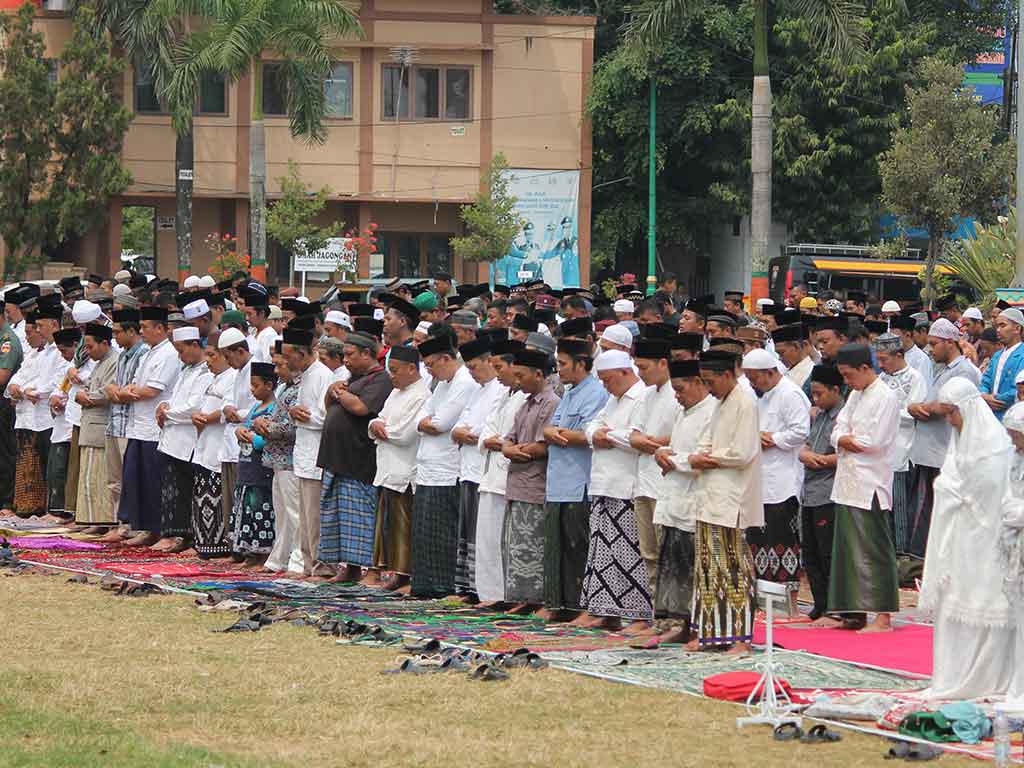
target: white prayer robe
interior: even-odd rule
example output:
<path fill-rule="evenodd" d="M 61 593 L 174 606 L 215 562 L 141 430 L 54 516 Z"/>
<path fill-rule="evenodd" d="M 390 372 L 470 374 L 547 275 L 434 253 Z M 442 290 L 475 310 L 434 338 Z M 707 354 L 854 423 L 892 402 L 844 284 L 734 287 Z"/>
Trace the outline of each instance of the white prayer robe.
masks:
<path fill-rule="evenodd" d="M 805 444 L 810 430 L 810 403 L 804 393 L 793 381 L 783 377 L 772 389 L 765 392 L 757 401 L 760 431 L 770 433 L 775 445 L 768 448 L 762 448 L 761 458 L 762 478 L 762 501 L 766 504 L 779 504 L 791 498 L 799 498 L 803 486 L 804 468 L 799 459 L 799 453 Z"/>
<path fill-rule="evenodd" d="M 689 466 L 689 456 L 696 452 L 699 444 L 709 430 L 713 418 L 718 408 L 718 401 L 709 393 L 702 401 L 689 408 L 679 408 L 675 416 L 669 447 L 658 450 L 660 454 L 671 451 L 670 458 L 674 468 L 662 477 L 659 489 L 658 503 L 655 507 L 653 522 L 657 525 L 674 527 L 687 532 L 695 532 L 697 515 L 696 502 L 696 487 L 699 474 Z"/>
<path fill-rule="evenodd" d="M 376 444 L 376 474 L 373 484 L 402 494 L 415 479 L 415 465 L 419 439 L 418 424 L 420 411 L 431 393 L 424 379 L 420 378 L 403 389 L 393 389 L 386 400 L 377 418 L 368 423 L 368 432 Z M 377 422 L 384 423 L 387 440 L 380 440 L 369 429 Z"/>

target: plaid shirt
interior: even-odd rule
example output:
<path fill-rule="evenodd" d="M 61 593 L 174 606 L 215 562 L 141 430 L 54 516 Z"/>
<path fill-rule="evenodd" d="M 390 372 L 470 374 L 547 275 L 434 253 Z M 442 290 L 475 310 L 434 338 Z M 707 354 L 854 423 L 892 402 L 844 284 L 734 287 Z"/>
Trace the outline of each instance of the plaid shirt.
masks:
<path fill-rule="evenodd" d="M 126 387 L 133 381 L 138 367 L 144 355 L 150 348 L 145 342 L 139 341 L 130 349 L 122 352 L 118 359 L 115 376 L 115 385 L 119 387 Z M 114 403 L 110 404 L 110 419 L 106 435 L 118 438 L 125 438 L 130 404 Z"/>

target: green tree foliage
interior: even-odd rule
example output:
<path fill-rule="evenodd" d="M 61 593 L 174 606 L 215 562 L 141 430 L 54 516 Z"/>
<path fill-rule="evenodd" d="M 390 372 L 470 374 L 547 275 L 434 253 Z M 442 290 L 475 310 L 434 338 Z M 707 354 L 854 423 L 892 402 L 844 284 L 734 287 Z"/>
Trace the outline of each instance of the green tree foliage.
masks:
<path fill-rule="evenodd" d="M 962 87 L 962 72 L 959 67 L 931 58 L 921 62 L 920 73 L 924 85 L 906 88 L 907 124 L 894 131 L 892 146 L 879 159 L 883 204 L 898 216 L 903 224 L 923 226 L 930 233 L 925 284 L 922 296 L 929 304 L 935 295 L 932 276 L 948 228 L 955 216 L 969 216 L 991 222 L 998 212 L 1015 159 L 1014 147 L 1001 134 L 998 111 L 976 102 L 973 89 Z"/>
<path fill-rule="evenodd" d="M 288 175 L 279 178 L 282 196 L 269 207 L 267 215 L 267 233 L 286 250 L 293 253 L 311 253 L 326 248 L 328 239 L 338 235 L 344 226 L 343 222 L 335 221 L 326 226 L 318 226 L 314 221 L 325 208 L 331 193 L 330 188 L 326 186 L 313 193 L 301 177 L 298 164 L 290 159 Z"/>
<path fill-rule="evenodd" d="M 500 153 L 494 157 L 483 175 L 482 182 L 487 189 L 476 194 L 473 204 L 462 206 L 459 214 L 466 226 L 466 236 L 451 238 L 450 244 L 455 255 L 461 259 L 480 262 L 494 262 L 506 254 L 513 239 L 522 226 L 522 220 L 515 209 L 517 199 L 509 193 L 508 163 L 504 155 Z"/>
<path fill-rule="evenodd" d="M 987 225 L 974 224 L 975 237 L 946 243 L 939 262 L 954 269 L 958 278 L 974 290 L 983 307 L 988 308 L 998 300 L 995 289 L 1010 286 L 1014 277 L 1016 246 L 1016 211 L 1011 207 L 1008 216 L 999 216 L 997 222 Z"/>
<path fill-rule="evenodd" d="M 8 42 L 0 52 L 0 231 L 10 254 L 6 268 L 8 274 L 19 276 L 30 263 L 43 260 L 68 239 L 84 235 L 103 223 L 110 197 L 122 193 L 132 181 L 130 175 L 120 162 L 120 149 L 131 117 L 120 101 L 123 62 L 112 57 L 109 39 L 89 34 L 94 14 L 93 7 L 84 3 L 71 38 L 60 59 L 59 79 L 53 83 L 41 34 L 32 29 L 36 6 L 26 3 L 15 16 L 0 15 L 0 26 Z"/>
<path fill-rule="evenodd" d="M 142 255 L 155 256 L 154 242 L 154 233 L 155 225 L 154 218 L 155 212 L 154 208 L 146 206 L 125 206 L 123 209 L 121 251 L 129 251 Z"/>

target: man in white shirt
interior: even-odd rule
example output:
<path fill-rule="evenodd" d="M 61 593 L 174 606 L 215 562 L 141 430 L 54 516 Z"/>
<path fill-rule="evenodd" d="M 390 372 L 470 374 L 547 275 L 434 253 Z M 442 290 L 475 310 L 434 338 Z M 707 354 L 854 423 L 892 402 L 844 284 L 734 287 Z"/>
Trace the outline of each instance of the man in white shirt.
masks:
<path fill-rule="evenodd" d="M 865 632 L 891 632 L 891 613 L 899 610 L 899 600 L 895 545 L 889 519 L 892 502 L 893 463 L 892 458 L 893 438 L 899 427 L 899 403 L 892 391 L 874 372 L 869 348 L 862 344 L 847 344 L 840 348 L 835 361 L 851 392 L 836 421 L 831 441 L 838 454 L 835 479 L 831 498 L 835 505 L 834 543 L 830 577 L 828 612 L 853 614 L 843 622 L 844 627 Z M 871 625 L 866 626 L 866 611 L 878 614 Z"/>
<path fill-rule="evenodd" d="M 655 509 L 663 474 L 653 457 L 657 450 L 668 445 L 676 415 L 679 409 L 670 379 L 668 358 L 670 351 L 670 342 L 662 339 L 643 338 L 638 341 L 635 362 L 640 378 L 646 386 L 643 404 L 634 415 L 629 438 L 630 445 L 638 452 L 638 473 L 633 500 L 638 531 L 640 551 L 646 565 L 649 589 L 653 599 L 655 592 L 659 551 L 658 534 L 654 523 Z"/>
<path fill-rule="evenodd" d="M 421 597 L 444 597 L 454 593 L 458 543 L 459 503 L 458 475 L 460 470 L 459 447 L 452 439 L 451 431 L 457 424 L 464 407 L 480 387 L 460 361 L 448 335 L 428 339 L 419 345 L 419 352 L 436 385 L 432 394 L 421 411 L 419 424 L 420 440 L 417 456 L 417 471 L 412 528 L 412 594 Z"/>
<path fill-rule="evenodd" d="M 654 458 L 663 475 L 659 488 L 658 504 L 655 508 L 654 521 L 661 529 L 661 544 L 657 572 L 658 579 L 655 594 L 655 610 L 658 617 L 659 643 L 689 643 L 693 594 L 694 534 L 696 526 L 696 509 L 695 502 L 697 473 L 689 466 L 688 457 L 695 452 L 717 409 L 717 401 L 709 392 L 701 377 L 698 360 L 673 361 L 670 365 L 671 385 L 679 407 L 675 413 L 669 444 L 655 451 Z"/>
<path fill-rule="evenodd" d="M 332 382 L 331 371 L 320 362 L 313 348 L 313 332 L 285 328 L 283 342 L 283 352 L 292 371 L 296 372 L 300 380 L 297 400 L 290 412 L 296 426 L 294 454 L 294 474 L 298 478 L 299 492 L 300 528 L 299 535 L 305 576 L 332 576 L 331 568 L 320 567 L 316 560 L 319 544 L 320 518 L 320 496 L 322 484 L 322 470 L 317 464 L 319 449 L 326 412 L 325 395 Z M 244 375 L 240 369 L 237 376 Z"/>
<path fill-rule="evenodd" d="M 799 499 L 805 473 L 798 454 L 808 438 L 810 423 L 810 403 L 800 388 L 793 381 L 779 373 L 775 358 L 765 350 L 753 350 L 743 358 L 743 369 L 759 397 L 757 402 L 760 428 L 762 483 L 762 499 L 764 506 L 764 524 L 747 529 L 747 539 L 752 551 L 756 578 L 786 584 L 790 592 L 790 611 L 793 615 L 797 610 L 795 597 L 800 580 Z"/>
<path fill-rule="evenodd" d="M 255 339 L 255 350 L 252 356 L 254 362 L 272 363 L 272 357 L 275 342 L 281 338 L 271 324 L 269 317 L 270 313 L 267 293 L 258 291 L 250 291 L 245 294 L 245 315 Z"/>
<path fill-rule="evenodd" d="M 806 340 L 806 332 L 802 324 L 790 324 L 779 328 L 772 333 L 775 351 L 779 358 L 787 369 L 785 376 L 800 388 L 803 389 L 815 364 L 810 355 L 810 346 Z"/>
<path fill-rule="evenodd" d="M 167 308 L 148 307 L 141 310 L 141 335 L 150 348 L 140 363 L 132 383 L 120 391 L 122 401 L 130 404 L 126 434 L 128 440 L 123 465 L 122 489 L 118 515 L 137 535 L 124 543 L 129 546 L 150 546 L 160 539 L 161 486 L 157 480 L 162 476 L 164 462 L 156 447 L 161 435 L 155 417 L 158 406 L 168 399 L 179 374 L 180 364 L 177 352 L 167 337 Z"/>
<path fill-rule="evenodd" d="M 52 366 L 47 375 L 49 382 L 46 392 L 53 421 L 46 479 L 48 502 L 48 514 L 62 519 L 67 523 L 73 523 L 75 516 L 74 510 L 68 511 L 65 492 L 69 471 L 69 455 L 73 426 L 68 418 L 69 396 L 66 385 L 70 383 L 67 377 L 71 368 L 75 350 L 81 339 L 81 332 L 75 327 L 54 332 L 54 342 L 60 354 L 51 361 Z"/>
<path fill-rule="evenodd" d="M 383 589 L 408 591 L 411 566 L 411 519 L 413 503 L 413 483 L 416 473 L 416 457 L 419 441 L 418 425 L 420 411 L 431 394 L 425 380 L 419 374 L 420 354 L 414 346 L 393 347 L 386 366 L 394 388 L 377 417 L 368 424 L 368 433 L 377 445 L 376 453 L 377 469 L 373 484 L 379 489 L 374 548 L 374 561 L 377 568 L 392 573 L 391 578 L 383 585 Z"/>
<path fill-rule="evenodd" d="M 605 406 L 584 430 L 594 451 L 588 493 L 591 504 L 591 537 L 580 605 L 592 619 L 587 626 L 616 629 L 623 619 L 628 620 L 636 631 L 645 631 L 654 616 L 647 567 L 640 552 L 639 534 L 633 500 L 637 477 L 637 451 L 630 445 L 631 425 L 642 404 L 646 386 L 633 371 L 633 362 L 628 353 L 619 349 L 607 349 L 598 356 L 594 366 L 598 377 L 610 396 Z"/>
<path fill-rule="evenodd" d="M 475 583 L 475 550 L 479 495 L 479 486 L 483 471 L 484 457 L 478 448 L 481 430 L 488 416 L 498 407 L 506 390 L 497 378 L 490 361 L 492 344 L 490 336 L 483 336 L 460 346 L 459 352 L 470 374 L 478 385 L 471 399 L 466 404 L 451 435 L 453 441 L 459 445 L 460 468 L 459 473 L 459 524 L 455 583 L 456 594 L 472 603 L 477 602 Z"/>
<path fill-rule="evenodd" d="M 231 517 L 238 467 L 239 447 L 235 433 L 248 416 L 251 409 L 258 404 L 251 392 L 251 363 L 256 360 L 250 353 L 247 341 L 240 330 L 230 328 L 221 332 L 217 340 L 217 345 L 228 364 L 235 372 L 220 407 L 209 414 L 209 422 L 224 423 L 220 442 L 219 467 L 220 481 L 222 492 L 220 496 L 221 512 L 225 526 Z M 223 542 L 216 549 L 217 555 L 230 554 L 230 546 L 225 550 Z M 207 554 L 215 554 L 210 549 Z"/>
<path fill-rule="evenodd" d="M 927 395 L 927 386 L 921 374 L 907 363 L 900 336 L 890 333 L 878 336 L 873 344 L 877 362 L 882 370 L 878 377 L 896 394 L 900 410 L 899 431 L 893 451 L 893 466 L 894 470 L 892 512 L 896 550 L 898 554 L 909 553 L 909 535 L 913 503 L 913 478 L 909 459 L 915 437 L 915 420 L 908 410 L 909 404 L 922 402 Z"/>
<path fill-rule="evenodd" d="M 932 359 L 914 343 L 914 333 L 917 323 L 914 318 L 904 315 L 899 315 L 890 319 L 890 332 L 901 336 L 901 345 L 906 363 L 920 374 L 927 388 L 932 378 Z"/>

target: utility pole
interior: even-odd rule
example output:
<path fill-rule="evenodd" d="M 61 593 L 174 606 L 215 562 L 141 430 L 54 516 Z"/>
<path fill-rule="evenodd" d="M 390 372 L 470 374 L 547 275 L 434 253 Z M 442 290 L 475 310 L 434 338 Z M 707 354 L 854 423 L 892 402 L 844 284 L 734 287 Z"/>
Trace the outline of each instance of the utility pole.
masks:
<path fill-rule="evenodd" d="M 652 74 L 650 81 L 649 136 L 649 160 L 648 243 L 647 296 L 653 295 L 656 288 L 656 156 L 656 82 Z"/>

